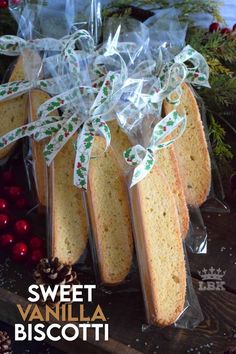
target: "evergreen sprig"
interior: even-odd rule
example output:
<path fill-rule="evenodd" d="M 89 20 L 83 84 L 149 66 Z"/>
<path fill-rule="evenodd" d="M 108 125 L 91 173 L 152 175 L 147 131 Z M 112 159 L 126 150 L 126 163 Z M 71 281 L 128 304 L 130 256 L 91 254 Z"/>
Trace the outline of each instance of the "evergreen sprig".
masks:
<path fill-rule="evenodd" d="M 144 8 L 148 8 L 148 10 L 153 10 L 162 9 L 170 7 L 173 7 L 180 10 L 181 14 L 180 16 L 180 20 L 188 22 L 191 22 L 191 15 L 198 13 L 207 13 L 213 16 L 216 21 L 223 23 L 224 21 L 220 15 L 219 10 L 220 3 L 213 0 L 179 0 L 174 2 L 170 2 L 169 0 L 115 0 L 108 5 L 104 8 L 103 13 L 103 17 L 117 16 L 119 13 L 121 16 L 128 15 L 127 9 L 133 5 L 136 7 Z"/>
<path fill-rule="evenodd" d="M 226 133 L 222 126 L 216 120 L 212 114 L 209 126 L 209 132 L 211 139 L 213 151 L 216 156 L 221 160 L 226 161 L 224 160 L 229 160 L 233 158 L 233 153 L 232 155 L 231 147 L 229 144 L 225 143 L 225 135 Z"/>
<path fill-rule="evenodd" d="M 209 124 L 209 128 L 215 156 L 221 161 L 231 160 L 233 156 L 230 145 L 225 142 L 225 131 L 222 125 L 222 119 L 227 124 L 227 120 L 234 114 L 232 114 L 236 100 L 236 79 L 234 67 L 236 66 L 236 41 L 233 34 L 229 35 L 222 35 L 219 31 L 212 33 L 206 32 L 205 30 L 197 28 L 192 28 L 188 31 L 187 42 L 203 55 L 207 60 L 210 70 L 210 76 L 209 81 L 212 89 L 199 88 L 198 92 L 202 97 L 206 107 L 206 112 Z"/>

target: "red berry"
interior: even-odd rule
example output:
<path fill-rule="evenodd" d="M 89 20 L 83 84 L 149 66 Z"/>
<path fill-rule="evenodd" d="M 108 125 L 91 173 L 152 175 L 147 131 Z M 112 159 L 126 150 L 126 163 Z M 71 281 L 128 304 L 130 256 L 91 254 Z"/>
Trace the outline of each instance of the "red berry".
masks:
<path fill-rule="evenodd" d="M 220 24 L 217 22 L 213 22 L 209 27 L 209 32 L 214 32 L 219 30 L 220 28 Z"/>
<path fill-rule="evenodd" d="M 43 246 L 43 239 L 37 236 L 33 236 L 30 241 L 29 244 L 30 248 L 34 250 L 37 249 L 41 249 Z"/>
<path fill-rule="evenodd" d="M 20 197 L 20 198 L 16 200 L 15 206 L 19 209 L 26 209 L 28 206 L 28 200 L 24 197 Z"/>
<path fill-rule="evenodd" d="M 21 187 L 17 186 L 11 186 L 10 188 L 9 186 L 8 195 L 12 200 L 16 200 L 21 196 L 23 192 Z"/>
<path fill-rule="evenodd" d="M 2 182 L 6 184 L 12 183 L 14 179 L 13 172 L 10 170 L 5 170 L 7 171 L 3 171 L 1 176 L 2 178 Z"/>
<path fill-rule="evenodd" d="M 0 214 L 0 230 L 6 229 L 8 226 L 10 222 L 10 217 L 6 214 Z"/>
<path fill-rule="evenodd" d="M 8 7 L 8 1 L 6 0 L 0 0 L 0 8 L 2 8 L 3 9 Z"/>
<path fill-rule="evenodd" d="M 37 249 L 38 250 L 33 250 L 29 256 L 29 262 L 33 264 L 35 264 L 39 263 L 39 262 L 43 257 L 44 259 L 44 254 L 43 250 Z"/>
<path fill-rule="evenodd" d="M 11 253 L 12 259 L 17 262 L 21 262 L 21 261 L 25 260 L 26 254 L 27 256 L 28 248 L 26 244 L 22 242 L 17 242 L 13 247 Z"/>
<path fill-rule="evenodd" d="M 221 30 L 221 34 L 224 35 L 226 35 L 230 33 L 231 32 L 229 28 L 222 28 Z"/>
<path fill-rule="evenodd" d="M 0 243 L 1 247 L 7 248 L 11 246 L 14 242 L 14 236 L 12 234 L 8 233 L 4 234 L 0 237 Z"/>
<path fill-rule="evenodd" d="M 236 31 L 236 22 L 233 26 L 232 31 Z"/>
<path fill-rule="evenodd" d="M 17 221 L 16 222 L 14 226 L 14 228 L 17 234 L 21 236 L 24 236 L 28 234 L 30 230 L 30 223 L 25 219 L 21 219 Z"/>
<path fill-rule="evenodd" d="M 21 0 L 12 0 L 12 3 L 15 5 L 19 5 L 21 2 Z"/>
<path fill-rule="evenodd" d="M 4 212 L 8 210 L 8 203 L 5 199 L 1 198 L 0 199 L 0 212 Z"/>

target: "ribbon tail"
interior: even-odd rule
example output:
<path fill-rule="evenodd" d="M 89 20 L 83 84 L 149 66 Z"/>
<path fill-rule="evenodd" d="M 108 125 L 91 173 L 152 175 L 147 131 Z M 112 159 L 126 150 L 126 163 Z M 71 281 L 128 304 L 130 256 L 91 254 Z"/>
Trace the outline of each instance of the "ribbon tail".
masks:
<path fill-rule="evenodd" d="M 78 118 L 76 114 L 74 114 L 64 123 L 62 127 L 54 136 L 50 141 L 45 147 L 44 151 L 44 155 L 47 165 L 50 165 L 52 161 L 55 157 L 57 154 L 63 147 L 67 142 L 80 126 L 82 123 L 82 119 Z"/>
<path fill-rule="evenodd" d="M 142 162 L 134 169 L 132 178 L 131 182 L 130 187 L 131 188 L 136 184 L 146 177 L 146 176 L 152 169 L 155 164 L 155 160 L 154 155 L 151 151 L 147 151 L 146 155 Z"/>
<path fill-rule="evenodd" d="M 139 182 L 150 172 L 153 167 L 155 163 L 155 159 L 153 151 L 150 149 L 146 149 L 142 146 L 140 145 L 136 145 L 132 147 L 127 149 L 123 154 L 124 157 L 127 163 L 132 166 L 135 166 L 130 186 L 130 188 L 132 187 Z"/>
<path fill-rule="evenodd" d="M 26 41 L 23 39 L 19 37 L 11 35 L 0 36 L 0 54 L 11 56 L 17 56 L 21 54 L 21 48 L 26 46 Z"/>
<path fill-rule="evenodd" d="M 95 130 L 92 125 L 88 124 L 90 123 L 85 123 L 81 132 L 78 137 L 77 142 L 76 152 L 76 156 L 74 168 L 74 185 L 80 188 L 87 190 L 87 184 L 89 164 L 92 148 L 93 143 L 95 135 Z"/>
<path fill-rule="evenodd" d="M 77 95 L 76 90 L 77 89 L 73 89 L 66 91 L 66 92 L 53 97 L 52 98 L 48 100 L 39 107 L 37 113 L 39 118 L 41 119 L 46 117 L 52 112 L 56 110 L 65 105 L 70 104 L 72 99 Z"/>
<path fill-rule="evenodd" d="M 105 121 L 100 120 L 102 119 L 97 118 L 92 121 L 92 124 L 96 131 L 100 132 L 100 133 L 104 138 L 106 142 L 106 151 L 110 145 L 111 141 L 111 135 L 110 130 L 108 126 Z"/>
<path fill-rule="evenodd" d="M 11 82 L 0 85 L 0 101 L 6 101 L 15 98 L 24 94 L 29 91 L 32 87 L 32 86 L 31 82 L 27 81 L 13 81 L 15 82 Z"/>

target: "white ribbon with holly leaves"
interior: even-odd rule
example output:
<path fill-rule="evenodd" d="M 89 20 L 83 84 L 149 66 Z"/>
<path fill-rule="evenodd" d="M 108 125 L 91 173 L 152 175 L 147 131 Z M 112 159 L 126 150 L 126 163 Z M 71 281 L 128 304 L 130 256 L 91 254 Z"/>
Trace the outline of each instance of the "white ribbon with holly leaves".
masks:
<path fill-rule="evenodd" d="M 61 51 L 70 40 L 73 35 L 68 35 L 59 40 L 51 38 L 36 39 L 27 41 L 19 37 L 10 35 L 0 36 L 0 54 L 11 56 L 17 56 L 22 54 L 25 49 L 32 49 L 38 51 L 46 51 L 46 50 L 58 52 Z M 58 88 L 56 84 L 56 78 L 51 79 L 41 80 L 35 80 L 29 81 L 27 80 L 10 82 L 0 85 L 0 101 L 9 100 L 22 95 L 28 92 L 32 89 L 40 89 L 52 95 L 58 93 Z M 69 79 L 65 75 L 64 80 Z"/>
<path fill-rule="evenodd" d="M 162 69 L 160 75 L 160 80 L 155 83 L 152 88 L 151 102 L 155 106 L 158 102 L 162 102 L 166 98 L 169 103 L 173 104 L 173 108 L 179 105 L 182 93 L 181 84 L 185 82 L 200 86 L 210 87 L 208 82 L 209 74 L 209 68 L 203 56 L 194 50 L 191 46 L 187 45 L 174 59 L 171 63 L 166 64 Z M 180 116 L 175 109 L 173 110 L 155 126 L 148 147 L 146 148 L 138 144 L 126 150 L 123 155 L 127 163 L 135 168 L 134 170 L 130 187 L 132 187 L 143 179 L 151 170 L 155 163 L 155 152 L 172 144 L 182 135 L 186 127 L 186 115 Z M 178 134 L 167 141 L 163 140 L 172 133 L 178 126 L 179 128 Z M 161 114 L 161 106 L 156 105 L 158 114 Z M 193 66 L 189 68 L 185 63 L 190 62 Z M 126 107 L 126 112 L 130 107 Z M 173 99 L 173 93 L 175 94 Z"/>
<path fill-rule="evenodd" d="M 143 179 L 150 172 L 153 167 L 155 163 L 155 152 L 159 150 L 167 147 L 173 143 L 181 136 L 185 129 L 186 125 L 186 115 L 181 116 L 174 110 L 159 122 L 156 125 L 154 129 L 151 137 L 149 146 L 146 148 L 140 145 L 136 145 L 126 150 L 123 155 L 127 163 L 135 168 L 134 170 L 130 187 L 132 187 Z M 179 127 L 178 134 L 174 137 L 167 141 L 163 141 L 166 137 L 173 133 L 174 130 Z"/>
<path fill-rule="evenodd" d="M 26 136 L 30 136 L 37 140 L 50 136 L 54 136 L 46 146 L 44 152 L 46 161 L 49 165 L 56 155 L 76 131 L 84 124 L 82 131 L 78 138 L 74 177 L 74 184 L 86 189 L 88 164 L 80 167 L 79 160 L 83 165 L 84 161 L 82 154 L 90 156 L 92 144 L 91 138 L 87 139 L 87 133 L 91 137 L 93 132 L 102 134 L 106 140 L 107 148 L 110 143 L 110 132 L 108 126 L 101 118 L 112 110 L 115 103 L 121 93 L 120 88 L 127 77 L 127 69 L 124 61 L 116 50 L 120 28 L 119 28 L 114 37 L 108 44 L 105 52 L 103 55 L 105 57 L 117 55 L 120 61 L 121 70 L 118 72 L 112 72 L 104 73 L 99 64 L 102 62 L 102 54 L 98 53 L 96 60 L 98 63 L 94 68 L 94 72 L 98 75 L 98 79 L 94 80 L 92 87 L 86 87 L 80 86 L 79 75 L 78 75 L 80 68 L 78 59 L 78 55 L 75 51 L 75 45 L 78 40 L 84 52 L 89 53 L 94 52 L 94 43 L 92 38 L 87 31 L 81 30 L 68 37 L 62 48 L 62 58 L 69 63 L 70 74 L 75 81 L 75 87 L 50 99 L 40 106 L 38 112 L 39 120 L 16 129 L 7 134 L 0 139 L 0 149 L 15 141 Z M 70 107 L 73 101 L 81 102 L 83 93 L 95 94 L 96 98 L 91 108 L 87 119 L 81 118 L 78 112 L 72 113 L 67 109 L 65 114 L 61 117 L 52 117 L 48 115 L 58 108 L 65 107 Z M 40 85 L 46 89 L 47 80 L 40 80 L 37 82 L 31 83 L 26 81 L 22 82 L 16 82 L 4 85 L 2 95 L 3 99 L 12 98 L 24 93 L 31 88 Z M 84 178 L 81 178 L 80 170 L 84 170 Z M 9 92 L 7 90 L 9 86 L 15 88 Z M 90 140 L 90 145 L 87 141 Z"/>
<path fill-rule="evenodd" d="M 24 136 L 32 136 L 37 140 L 54 135 L 45 148 L 45 155 L 48 165 L 75 132 L 83 125 L 82 131 L 78 134 L 74 174 L 74 184 L 79 187 L 86 188 L 88 167 L 94 136 L 99 132 L 105 137 L 107 146 L 110 144 L 110 134 L 108 126 L 101 117 L 106 115 L 114 106 L 121 96 L 123 91 L 128 74 L 125 62 L 117 50 L 119 29 L 113 40 L 108 43 L 105 53 L 97 52 L 93 53 L 97 58 L 98 65 L 94 67 L 94 75 L 99 77 L 93 82 L 92 87 L 81 87 L 79 80 L 79 66 L 78 55 L 75 50 L 75 44 L 78 39 L 82 48 L 89 53 L 94 52 L 93 41 L 87 31 L 79 31 L 66 39 L 62 47 L 62 57 L 68 61 L 71 74 L 76 81 L 76 87 L 54 97 L 49 100 L 39 108 L 39 120 L 17 129 L 0 138 L 0 148 Z M 156 79 L 157 84 L 153 86 L 149 94 L 145 94 L 143 102 L 151 103 L 159 111 L 164 98 L 170 97 L 171 93 L 178 89 L 183 81 L 188 81 L 207 86 L 208 73 L 204 58 L 190 47 L 188 46 L 175 58 L 174 63 L 164 66 L 160 78 Z M 155 127 L 149 147 L 145 149 L 139 145 L 127 150 L 125 156 L 128 163 L 136 166 L 132 185 L 141 180 L 150 170 L 154 163 L 154 151 L 172 144 L 177 137 L 166 142 L 162 140 L 181 124 L 181 128 L 178 136 L 182 133 L 185 127 L 185 117 L 180 117 L 174 110 Z M 71 113 L 69 108 L 72 102 L 83 99 L 83 94 L 93 94 L 97 95 L 88 115 L 80 117 L 79 112 Z M 120 72 L 110 72 L 106 74 L 100 65 L 105 58 L 113 55 L 117 55 L 120 61 Z M 64 107 L 66 113 L 61 117 L 48 117 L 49 114 L 60 107 Z M 195 66 L 190 69 L 183 63 L 188 60 Z M 137 107 L 129 112 L 135 115 L 135 110 L 141 108 Z"/>

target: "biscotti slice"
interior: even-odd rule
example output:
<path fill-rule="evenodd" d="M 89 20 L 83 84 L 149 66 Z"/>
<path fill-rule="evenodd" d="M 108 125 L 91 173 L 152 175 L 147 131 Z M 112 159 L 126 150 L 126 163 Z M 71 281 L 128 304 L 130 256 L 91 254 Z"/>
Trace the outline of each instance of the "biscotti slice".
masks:
<path fill-rule="evenodd" d="M 183 238 L 185 238 L 188 230 L 189 224 L 189 214 L 186 201 L 182 182 L 174 149 L 171 145 L 170 147 L 164 148 L 156 152 L 156 160 L 157 168 L 160 168 L 164 174 L 169 185 L 175 197 L 179 216 L 181 229 L 181 233 Z"/>
<path fill-rule="evenodd" d="M 34 170 L 34 174 L 36 185 L 37 192 L 38 196 L 38 200 L 41 206 L 46 207 L 47 205 L 47 185 L 46 187 L 47 179 L 47 175 L 45 159 L 43 153 L 45 145 L 48 141 L 48 139 L 37 142 L 32 139 L 31 145 L 32 145 L 33 164 Z M 50 96 L 46 93 L 40 90 L 32 90 L 29 95 L 29 101 L 30 117 L 31 121 L 35 121 L 38 119 L 37 112 L 38 108 L 46 101 L 50 99 Z M 53 116 L 58 115 L 57 111 L 53 111 Z"/>
<path fill-rule="evenodd" d="M 92 227 L 100 275 L 102 283 L 108 285 L 116 285 L 122 282 L 128 274 L 131 266 L 133 253 L 133 248 L 132 231 L 128 197 L 125 181 L 122 171 L 111 148 L 104 153 L 105 147 L 105 143 L 104 139 L 100 137 L 96 137 L 94 143 L 89 168 L 89 178 L 88 176 L 89 186 L 87 196 L 89 211 Z"/>
<path fill-rule="evenodd" d="M 180 104 L 177 108 L 177 111 L 181 114 L 186 110 L 187 120 L 187 124 L 186 129 L 182 136 L 174 143 L 174 146 L 178 162 L 181 176 L 183 183 L 186 200 L 189 205 L 200 206 L 206 199 L 209 193 L 211 182 L 211 167 L 209 154 L 207 144 L 199 110 L 196 100 L 190 88 L 186 83 L 182 85 L 183 92 Z M 173 110 L 173 105 L 172 105 L 165 101 L 164 104 L 164 111 L 166 115 Z"/>
<path fill-rule="evenodd" d="M 184 239 L 188 231 L 189 221 L 189 215 L 187 206 L 184 194 L 183 186 L 181 180 L 178 165 L 174 151 L 175 150 L 171 147 L 157 151 L 156 155 L 157 161 L 157 165 L 164 174 L 175 196 L 179 215 L 181 227 L 182 236 Z M 128 136 L 123 132 L 115 120 L 108 123 L 111 133 L 111 144 L 114 150 L 118 155 L 122 157 L 124 168 L 128 166 L 127 165 L 123 157 L 123 152 L 131 146 Z"/>
<path fill-rule="evenodd" d="M 57 257 L 64 263 L 69 264 L 73 264 L 77 262 L 83 253 L 86 247 L 88 239 L 88 231 L 86 215 L 84 207 L 82 191 L 73 185 L 73 174 L 75 155 L 75 149 L 73 143 L 76 139 L 76 135 L 71 139 L 70 139 L 57 155 L 49 168 L 49 198 L 51 218 L 51 253 L 53 257 Z"/>
<path fill-rule="evenodd" d="M 130 192 L 133 211 L 133 216 L 135 231 L 135 241 L 143 290 L 148 322 L 160 326 L 166 326 L 174 323 L 184 308 L 186 285 L 186 274 L 184 256 L 178 214 L 174 196 L 164 176 L 156 166 L 155 166 L 146 177 L 132 188 Z"/>
<path fill-rule="evenodd" d="M 25 124 L 27 121 L 27 95 L 22 95 L 15 98 L 0 102 L 0 115 L 1 119 L 0 130 L 0 136 L 4 135 L 10 131 Z M 9 79 L 9 82 L 16 81 L 24 80 L 25 78 L 24 71 L 23 58 L 20 56 L 16 63 L 14 68 Z M 0 150 L 0 159 L 6 157 L 13 149 L 16 143 L 15 142 Z"/>

